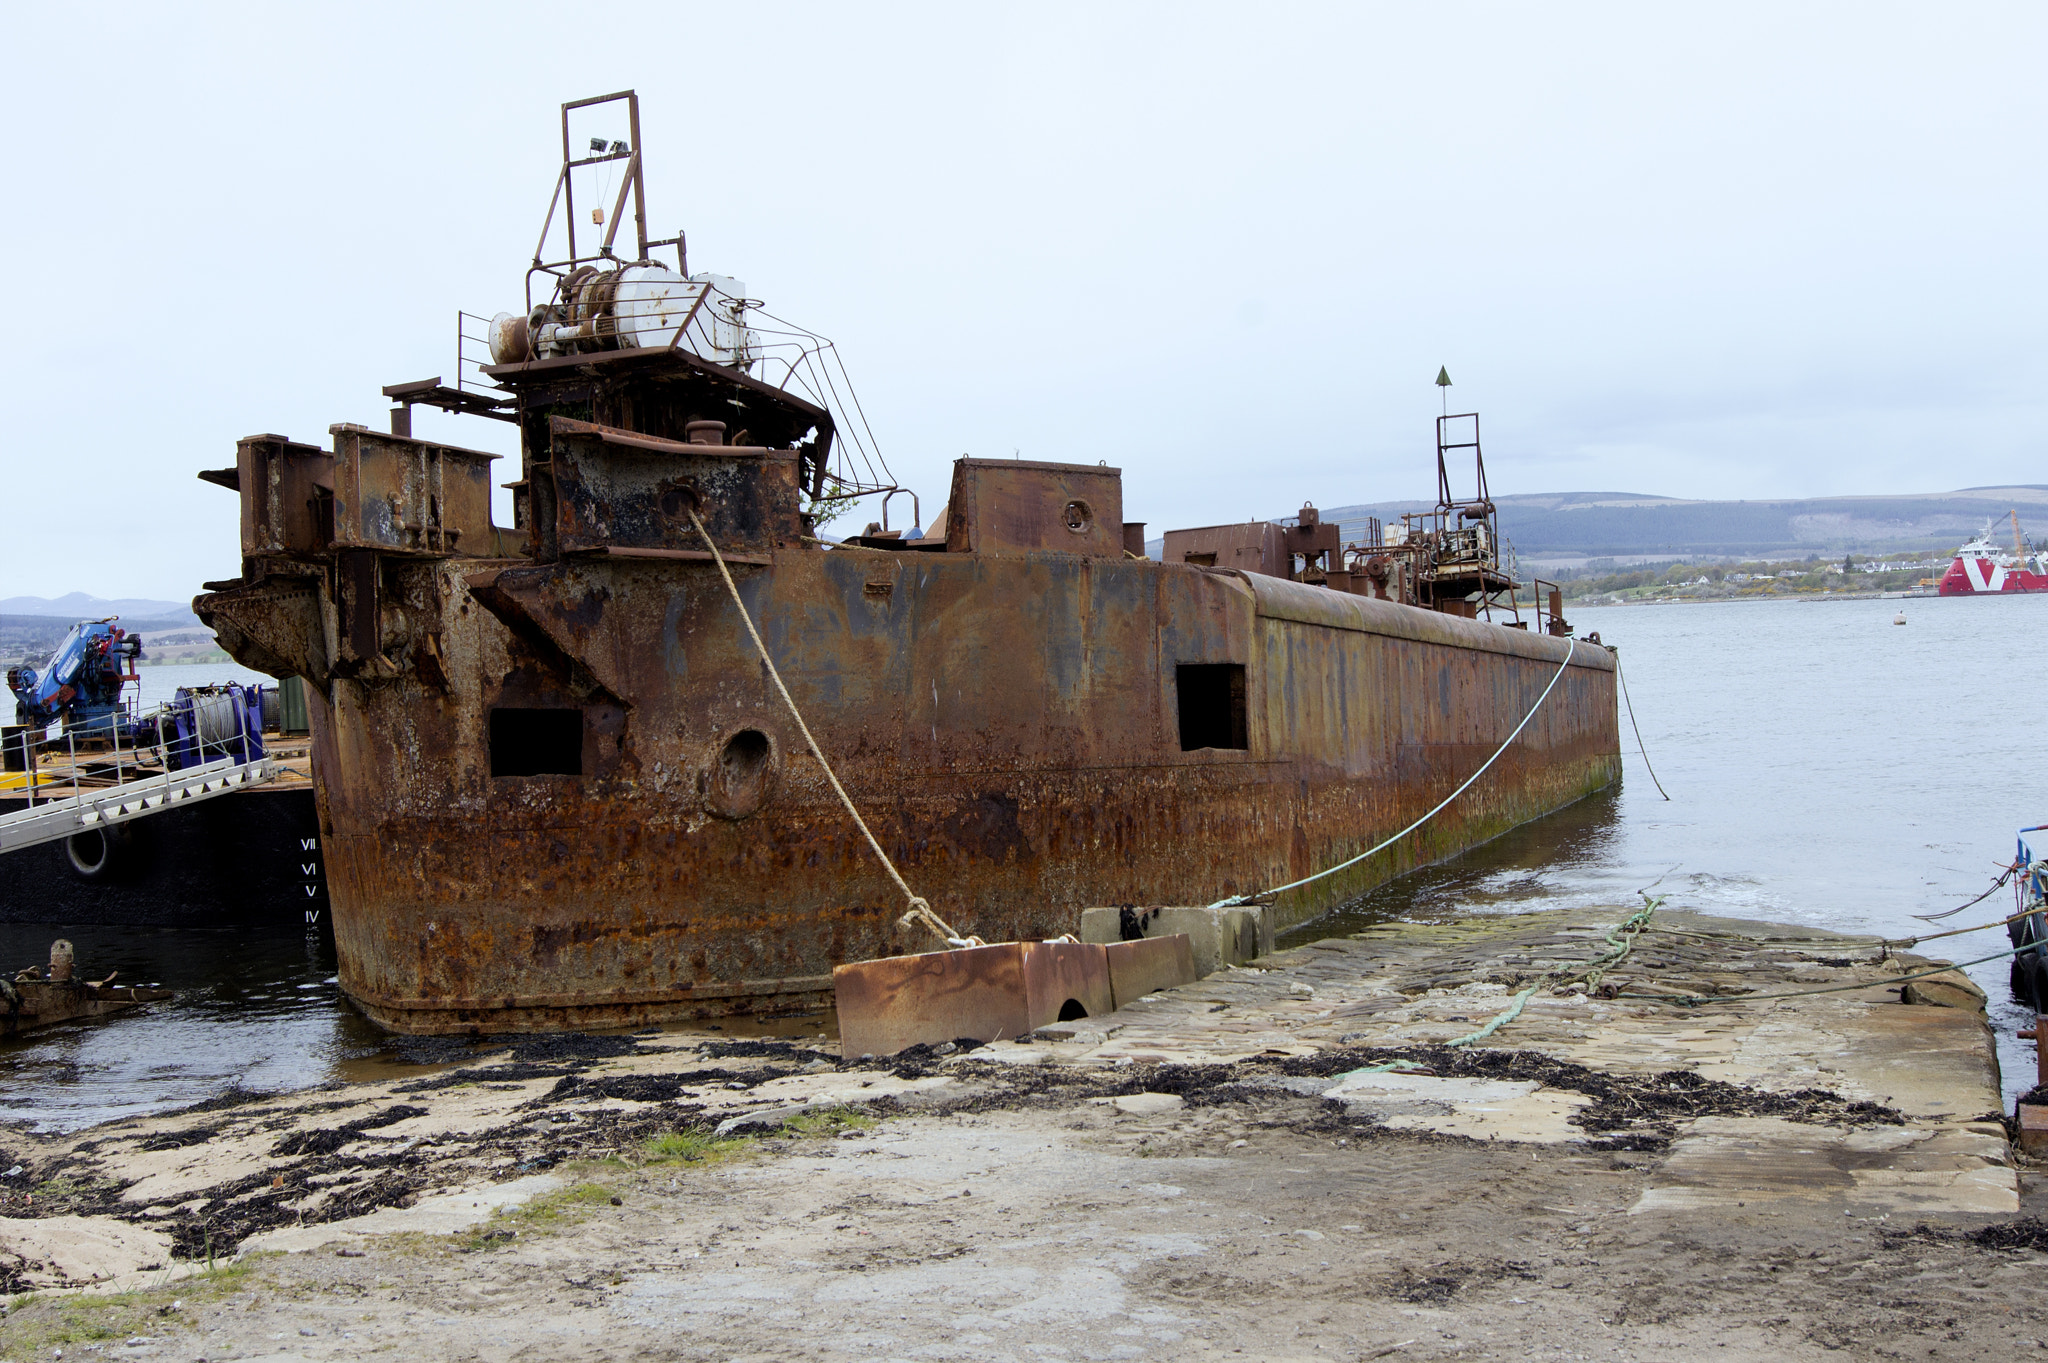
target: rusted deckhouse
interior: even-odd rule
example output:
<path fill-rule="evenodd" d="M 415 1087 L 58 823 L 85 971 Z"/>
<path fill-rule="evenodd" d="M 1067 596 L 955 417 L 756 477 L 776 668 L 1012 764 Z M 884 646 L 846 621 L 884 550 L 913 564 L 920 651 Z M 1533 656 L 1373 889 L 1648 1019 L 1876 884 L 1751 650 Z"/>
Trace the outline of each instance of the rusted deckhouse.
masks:
<path fill-rule="evenodd" d="M 493 525 L 488 492 L 492 456 L 352 424 L 333 427 L 329 448 L 255 435 L 240 443 L 235 468 L 206 475 L 240 489 L 242 576 L 212 585 L 194 606 L 242 663 L 306 680 L 341 985 L 381 1025 L 409 1033 L 637 1023 L 692 1014 L 760 1012 L 811 1003 L 838 964 L 932 945 L 897 921 L 901 904 L 791 723 L 693 521 L 693 512 L 729 565 L 748 610 L 825 755 L 916 892 L 952 924 L 992 941 L 1074 930 L 1092 904 L 1201 903 L 1299 878 L 1369 847 L 1417 817 L 1485 763 L 1571 658 L 1550 697 L 1493 769 L 1445 812 L 1387 853 L 1280 900 L 1279 921 L 1298 920 L 1609 784 L 1619 775 L 1613 663 L 1606 649 L 1296 578 L 1271 565 L 1148 561 L 1127 535 L 1120 470 L 1099 465 L 962 459 L 928 533 L 859 536 L 859 548 L 815 538 L 810 507 L 837 490 L 862 486 L 835 440 L 849 425 L 830 395 L 791 380 L 823 352 L 801 340 L 780 381 L 756 304 L 719 276 L 690 275 L 647 241 L 635 105 L 630 137 L 571 156 L 564 108 L 564 170 L 556 193 L 573 210 L 574 171 L 624 163 L 610 229 L 635 201 L 637 257 L 612 255 L 613 237 L 594 258 L 534 263 L 544 294 L 492 326 L 494 388 L 431 381 L 389 389 L 403 412 L 417 402 L 518 423 L 514 527 Z"/>

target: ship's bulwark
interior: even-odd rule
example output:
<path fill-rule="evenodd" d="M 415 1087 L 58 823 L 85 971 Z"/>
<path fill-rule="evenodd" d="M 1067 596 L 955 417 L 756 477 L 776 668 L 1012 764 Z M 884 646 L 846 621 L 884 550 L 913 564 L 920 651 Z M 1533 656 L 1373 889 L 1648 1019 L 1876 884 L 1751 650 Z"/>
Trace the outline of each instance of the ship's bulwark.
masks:
<path fill-rule="evenodd" d="M 1469 792 L 1398 848 L 1279 901 L 1280 924 L 1302 921 L 1412 867 L 1453 853 L 1613 782 L 1619 773 L 1613 662 L 1606 650 L 1268 577 L 1066 555 L 894 554 L 779 548 L 733 574 L 817 740 L 910 884 L 955 926 L 993 940 L 1068 932 L 1090 904 L 1200 903 L 1290 880 L 1358 853 L 1428 810 L 1491 755 L 1574 650 L 1573 665 L 1519 740 Z M 803 747 L 710 563 L 612 558 L 559 560 L 384 559 L 382 588 L 417 665 L 389 679 L 331 676 L 311 718 L 342 987 L 381 1025 L 412 1032 L 591 1026 L 794 1006 L 823 997 L 833 964 L 934 946 L 895 924 L 903 906 Z M 205 597 L 208 615 L 261 666 L 302 668 L 259 640 L 292 614 L 273 583 Z M 1184 749 L 1182 682 L 1232 676 L 1244 749 Z M 498 775 L 512 767 L 547 736 L 506 711 L 579 713 L 581 775 Z M 346 634 L 346 608 L 319 602 L 329 643 Z"/>

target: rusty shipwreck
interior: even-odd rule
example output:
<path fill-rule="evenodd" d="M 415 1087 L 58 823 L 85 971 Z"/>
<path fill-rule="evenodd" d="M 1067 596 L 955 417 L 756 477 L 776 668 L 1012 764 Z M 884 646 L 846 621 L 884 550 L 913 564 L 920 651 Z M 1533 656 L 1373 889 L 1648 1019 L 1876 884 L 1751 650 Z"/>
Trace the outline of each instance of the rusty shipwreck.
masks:
<path fill-rule="evenodd" d="M 532 262 L 527 312 L 494 318 L 481 382 L 396 384 L 391 432 L 338 424 L 326 448 L 270 434 L 241 440 L 234 467 L 204 474 L 241 495 L 241 577 L 212 585 L 194 606 L 242 664 L 307 681 L 316 791 L 342 988 L 378 1024 L 407 1033 L 587 1026 L 800 1007 L 826 996 L 833 965 L 927 946 L 897 919 L 902 906 L 784 711 L 691 517 L 709 532 L 821 748 L 902 872 L 948 921 L 992 941 L 1068 932 L 1088 905 L 1201 903 L 1281 883 L 1357 854 L 1425 812 L 1491 756 L 1556 678 L 1555 693 L 1473 789 L 1408 839 L 1344 873 L 1282 896 L 1271 910 L 1282 927 L 1612 783 L 1620 771 L 1611 655 L 1515 618 L 1484 495 L 1356 547 L 1313 517 L 1169 533 L 1165 562 L 1143 557 L 1143 527 L 1127 526 L 1120 471 L 1102 465 L 962 459 L 926 534 L 882 530 L 827 545 L 812 518 L 831 497 L 880 488 L 834 384 L 822 343 L 767 319 L 736 281 L 689 271 L 683 240 L 648 241 L 636 101 L 626 94 L 563 107 L 563 163 L 542 244 L 567 221 L 567 255 Z M 418 404 L 516 423 L 521 451 L 511 528 L 491 522 L 491 456 L 408 434 Z M 593 168 L 622 172 L 601 242 L 576 245 L 577 177 Z M 571 148 L 570 121 L 604 105 L 628 119 L 625 136 Z"/>

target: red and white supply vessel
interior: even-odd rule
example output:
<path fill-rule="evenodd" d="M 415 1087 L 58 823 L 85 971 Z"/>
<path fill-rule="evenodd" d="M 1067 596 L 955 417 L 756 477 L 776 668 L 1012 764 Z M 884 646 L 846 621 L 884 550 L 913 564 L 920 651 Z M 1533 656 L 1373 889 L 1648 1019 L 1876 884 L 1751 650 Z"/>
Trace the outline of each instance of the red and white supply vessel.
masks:
<path fill-rule="evenodd" d="M 1994 520 L 1988 521 L 1978 535 L 1960 548 L 1938 585 L 1938 596 L 2027 593 L 2048 591 L 2048 556 L 2036 549 L 2020 530 L 2015 511 L 2010 514 L 2013 535 L 2010 549 L 1992 540 Z"/>

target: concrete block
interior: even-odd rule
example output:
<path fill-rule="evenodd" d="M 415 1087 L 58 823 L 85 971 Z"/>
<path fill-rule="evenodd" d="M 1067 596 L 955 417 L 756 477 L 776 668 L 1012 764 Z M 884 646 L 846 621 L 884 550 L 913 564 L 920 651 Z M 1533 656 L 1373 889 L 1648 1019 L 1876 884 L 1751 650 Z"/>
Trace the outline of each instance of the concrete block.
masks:
<path fill-rule="evenodd" d="M 1149 907 L 1130 911 L 1143 938 L 1150 939 L 1185 933 L 1189 939 L 1196 971 L 1201 977 L 1213 974 L 1226 965 L 1243 965 L 1273 950 L 1273 927 L 1268 913 L 1257 905 L 1218 909 L 1202 907 Z M 1084 942 L 1105 944 L 1124 940 L 1122 908 L 1084 908 L 1080 935 Z"/>
<path fill-rule="evenodd" d="M 1122 1031 L 1124 1024 L 1108 1022 L 1101 1017 L 1052 1022 L 1035 1029 L 1034 1035 L 1048 1040 L 1079 1042 L 1098 1045 Z"/>
<path fill-rule="evenodd" d="M 1107 961 L 1115 1007 L 1122 1008 L 1141 997 L 1159 990 L 1193 982 L 1198 978 L 1191 944 L 1186 933 L 1177 933 L 1170 936 L 1111 942 L 1103 946 Z"/>
<path fill-rule="evenodd" d="M 1901 1001 L 1906 1004 L 1964 1008 L 1982 1014 L 1988 1009 L 1986 995 L 1975 983 L 1958 970 L 1905 984 L 1901 991 Z"/>

